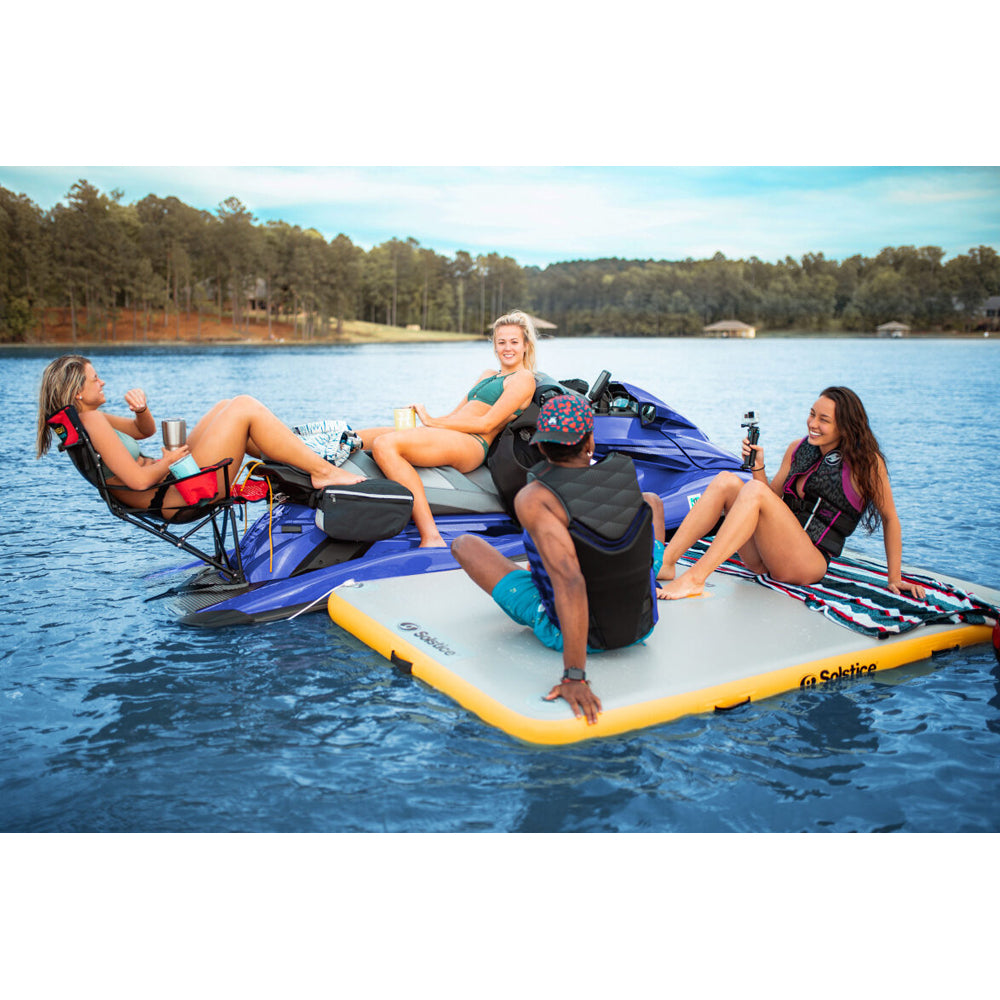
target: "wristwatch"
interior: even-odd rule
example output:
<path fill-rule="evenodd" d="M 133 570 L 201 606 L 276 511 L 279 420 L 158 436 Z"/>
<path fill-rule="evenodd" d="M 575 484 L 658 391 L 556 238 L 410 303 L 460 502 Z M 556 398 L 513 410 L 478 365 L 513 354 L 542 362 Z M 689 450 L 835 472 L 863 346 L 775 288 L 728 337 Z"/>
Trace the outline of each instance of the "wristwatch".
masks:
<path fill-rule="evenodd" d="M 586 682 L 586 675 L 584 669 L 571 667 L 564 669 L 562 677 L 562 682 Z"/>

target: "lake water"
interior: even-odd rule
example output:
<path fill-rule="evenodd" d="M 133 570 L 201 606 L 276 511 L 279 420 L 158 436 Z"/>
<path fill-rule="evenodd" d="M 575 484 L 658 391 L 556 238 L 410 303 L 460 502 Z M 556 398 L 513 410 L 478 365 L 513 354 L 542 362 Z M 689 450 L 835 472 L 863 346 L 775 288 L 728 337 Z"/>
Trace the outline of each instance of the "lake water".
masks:
<path fill-rule="evenodd" d="M 495 731 L 436 691 L 392 671 L 385 661 L 319 614 L 260 627 L 212 631 L 181 628 L 152 597 L 166 586 L 155 574 L 183 562 L 174 550 L 109 517 L 63 456 L 32 457 L 37 389 L 42 368 L 58 351 L 0 352 L 3 561 L 0 571 L 0 831 L 996 831 L 1000 826 L 1000 670 L 988 645 L 865 680 L 781 696 L 725 714 L 692 717 L 624 736 L 562 748 L 529 747 Z M 738 451 L 743 412 L 756 410 L 771 469 L 789 441 L 803 433 L 807 409 L 826 384 L 847 384 L 861 394 L 887 457 L 904 534 L 904 561 L 998 587 L 1000 583 L 1000 422 L 996 414 L 1000 341 L 837 339 L 711 340 L 543 340 L 539 365 L 551 375 L 592 379 L 603 368 L 666 399 L 720 443 Z M 190 426 L 211 402 L 244 390 L 254 393 L 288 422 L 344 416 L 357 426 L 390 421 L 391 406 L 421 401 L 434 413 L 452 408 L 492 358 L 486 342 L 457 345 L 96 350 L 89 353 L 107 386 L 109 408 L 123 412 L 126 389 L 143 386 L 156 416 L 184 416 Z M 881 557 L 881 536 L 851 538 L 853 548 Z"/>

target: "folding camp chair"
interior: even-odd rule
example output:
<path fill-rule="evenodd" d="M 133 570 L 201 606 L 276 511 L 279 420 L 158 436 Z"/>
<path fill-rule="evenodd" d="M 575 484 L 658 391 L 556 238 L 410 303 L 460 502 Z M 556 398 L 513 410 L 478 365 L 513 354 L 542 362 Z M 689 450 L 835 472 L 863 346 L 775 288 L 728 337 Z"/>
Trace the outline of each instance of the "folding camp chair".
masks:
<path fill-rule="evenodd" d="M 114 516 L 149 532 L 196 557 L 217 570 L 231 583 L 246 583 L 240 554 L 235 507 L 245 502 L 242 498 L 230 496 L 229 468 L 232 459 L 228 458 L 204 469 L 192 476 L 181 477 L 176 483 L 194 479 L 210 471 L 222 470 L 224 485 L 222 492 L 190 504 L 144 508 L 128 507 L 114 492 L 123 488 L 108 485 L 100 455 L 96 452 L 74 406 L 69 405 L 50 416 L 47 421 L 60 439 L 59 450 L 66 452 L 81 475 L 95 488 Z M 194 545 L 190 539 L 198 530 L 210 523 L 212 528 L 214 549 L 211 555 Z M 226 543 L 230 531 L 233 551 L 231 556 Z M 186 530 L 182 533 L 172 530 L 183 525 Z M 154 493 L 158 486 L 145 491 L 132 491 Z"/>

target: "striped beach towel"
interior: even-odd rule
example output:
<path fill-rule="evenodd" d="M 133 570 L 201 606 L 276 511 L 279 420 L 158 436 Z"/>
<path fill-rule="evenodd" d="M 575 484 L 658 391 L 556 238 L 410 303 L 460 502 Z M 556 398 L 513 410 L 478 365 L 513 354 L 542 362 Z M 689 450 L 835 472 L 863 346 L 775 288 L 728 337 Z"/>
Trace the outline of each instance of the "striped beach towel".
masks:
<path fill-rule="evenodd" d="M 832 560 L 826 576 L 817 584 L 810 586 L 796 586 L 777 581 L 765 574 L 756 576 L 735 556 L 720 566 L 717 571 L 751 580 L 801 601 L 809 608 L 822 614 L 830 620 L 859 633 L 878 638 L 908 632 L 922 625 L 937 624 L 977 624 L 995 625 L 1000 617 L 1000 608 L 982 601 L 973 594 L 926 576 L 907 573 L 904 578 L 925 587 L 926 597 L 923 602 L 907 594 L 895 594 L 887 588 L 887 570 L 877 563 L 859 558 L 840 557 Z M 684 555 L 684 561 L 693 562 L 703 554 L 709 545 L 700 540 Z"/>
<path fill-rule="evenodd" d="M 321 420 L 292 427 L 292 432 L 303 440 L 308 447 L 329 462 L 337 466 L 342 465 L 352 453 L 361 447 L 361 437 L 343 420 Z"/>

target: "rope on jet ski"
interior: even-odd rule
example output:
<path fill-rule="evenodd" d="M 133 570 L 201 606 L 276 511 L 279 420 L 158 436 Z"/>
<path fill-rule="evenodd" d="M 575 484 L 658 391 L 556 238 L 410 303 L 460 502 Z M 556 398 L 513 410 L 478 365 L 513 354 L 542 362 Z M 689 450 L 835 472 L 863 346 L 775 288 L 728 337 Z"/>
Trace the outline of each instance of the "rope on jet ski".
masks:
<path fill-rule="evenodd" d="M 300 609 L 295 613 L 290 616 L 285 620 L 292 621 L 300 615 L 308 611 L 321 601 L 325 600 L 342 584 L 338 584 L 322 595 Z"/>
<path fill-rule="evenodd" d="M 273 486 L 266 472 L 262 478 L 266 486 L 268 502 L 268 530 L 269 552 L 269 573 L 273 573 L 273 537 L 272 533 L 273 517 L 273 501 L 274 495 Z M 244 490 L 256 467 L 264 463 L 260 460 L 245 462 L 238 475 L 231 492 L 236 495 L 245 496 Z M 244 505 L 243 515 L 244 519 L 244 532 L 246 529 L 246 509 Z M 251 499 L 259 499 L 258 496 Z M 243 479 L 239 480 L 241 474 Z"/>

